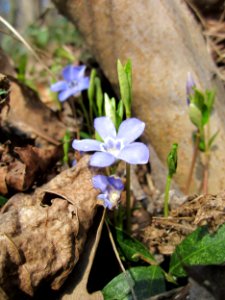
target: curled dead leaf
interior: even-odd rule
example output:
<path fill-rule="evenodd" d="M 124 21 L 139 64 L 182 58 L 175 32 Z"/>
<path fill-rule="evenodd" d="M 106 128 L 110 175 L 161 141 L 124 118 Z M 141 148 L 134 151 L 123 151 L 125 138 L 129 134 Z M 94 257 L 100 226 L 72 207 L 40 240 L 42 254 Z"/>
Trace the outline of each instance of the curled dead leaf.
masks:
<path fill-rule="evenodd" d="M 0 233 L 1 237 L 0 242 L 0 285 L 4 292 L 12 299 L 16 299 L 17 295 L 20 291 L 28 295 L 33 295 L 41 283 L 48 281 L 52 289 L 56 290 L 60 288 L 78 261 L 87 237 L 87 232 L 92 224 L 97 205 L 96 198 L 98 191 L 93 188 L 91 177 L 95 174 L 95 170 L 88 167 L 89 156 L 85 156 L 80 160 L 76 166 L 61 173 L 48 183 L 38 189 L 31 195 L 19 193 L 13 196 L 1 210 L 0 219 Z"/>

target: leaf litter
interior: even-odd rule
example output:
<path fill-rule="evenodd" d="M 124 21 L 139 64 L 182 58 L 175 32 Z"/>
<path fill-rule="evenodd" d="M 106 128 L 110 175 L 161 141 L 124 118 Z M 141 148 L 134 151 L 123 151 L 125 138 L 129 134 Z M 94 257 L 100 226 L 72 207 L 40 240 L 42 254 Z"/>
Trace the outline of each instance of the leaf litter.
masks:
<path fill-rule="evenodd" d="M 1 231 L 0 294 L 5 299 L 17 297 L 17 292 L 21 291 L 29 295 L 33 295 L 41 283 L 47 280 L 53 289 L 59 289 L 74 268 L 76 278 L 76 265 L 84 248 L 88 231 L 92 224 L 97 208 L 96 196 L 98 192 L 91 186 L 91 177 L 95 172 L 87 166 L 88 157 L 84 157 L 79 161 L 77 166 L 62 172 L 44 185 L 38 188 L 33 185 L 39 176 L 47 171 L 52 162 L 56 162 L 60 153 L 59 144 L 65 132 L 66 126 L 58 117 L 41 102 L 37 94 L 12 76 L 1 76 L 0 81 L 0 88 L 7 90 L 10 94 L 0 96 L 1 120 L 1 126 L 8 132 L 33 141 L 33 145 L 28 144 L 22 147 L 6 142 L 1 147 L 0 175 L 3 179 L 0 186 L 1 194 L 6 195 L 12 190 L 17 191 L 29 191 L 33 187 L 35 191 L 28 194 L 18 193 L 11 197 L 1 211 Z M 225 222 L 224 211 L 225 192 L 216 195 L 197 195 L 190 197 L 184 202 L 180 191 L 175 190 L 178 196 L 171 204 L 172 209 L 168 219 L 156 216 L 162 212 L 162 204 L 161 200 L 163 193 L 154 186 L 154 175 L 148 170 L 140 168 L 132 175 L 133 199 L 133 234 L 145 243 L 153 254 L 160 255 L 159 261 L 163 261 L 163 256 L 170 255 L 174 252 L 176 246 L 199 226 L 208 225 L 210 232 L 214 232 Z M 225 20 L 221 17 L 219 24 L 211 20 L 207 25 L 212 27 L 206 30 L 206 35 L 215 37 L 216 47 L 212 47 L 218 64 L 223 58 L 223 48 L 220 43 L 224 38 L 222 25 Z M 89 270 L 86 274 L 85 284 L 81 287 L 86 297 L 90 297 L 85 289 Z M 12 285 L 8 280 L 9 276 L 12 281 L 15 289 L 11 289 Z M 157 201 L 152 208 L 152 199 Z M 221 64 L 221 75 L 225 65 Z M 86 254 L 89 259 L 88 249 Z"/>

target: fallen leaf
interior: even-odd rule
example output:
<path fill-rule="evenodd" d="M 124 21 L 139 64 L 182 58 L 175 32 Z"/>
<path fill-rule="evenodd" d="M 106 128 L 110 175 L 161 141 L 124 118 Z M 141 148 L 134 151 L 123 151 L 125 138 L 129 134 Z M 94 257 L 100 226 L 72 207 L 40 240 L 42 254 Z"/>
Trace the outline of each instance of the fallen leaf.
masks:
<path fill-rule="evenodd" d="M 32 296 L 38 288 L 43 282 L 48 282 L 53 290 L 58 290 L 71 272 L 78 261 L 86 241 L 87 233 L 92 224 L 97 207 L 96 197 L 99 191 L 93 188 L 91 180 L 96 171 L 88 167 L 89 156 L 85 156 L 80 160 L 76 166 L 61 173 L 46 184 L 39 188 L 32 195 L 20 193 L 13 196 L 5 205 L 0 212 L 0 286 L 10 299 L 18 299 L 18 293 L 22 291 L 24 294 Z"/>

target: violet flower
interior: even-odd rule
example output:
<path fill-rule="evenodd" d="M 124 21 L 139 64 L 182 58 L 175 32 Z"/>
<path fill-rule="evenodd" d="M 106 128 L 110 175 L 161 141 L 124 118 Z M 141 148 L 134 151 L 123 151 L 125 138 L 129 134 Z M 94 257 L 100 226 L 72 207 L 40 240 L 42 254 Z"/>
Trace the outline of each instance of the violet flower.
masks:
<path fill-rule="evenodd" d="M 109 177 L 102 175 L 95 175 L 92 180 L 93 186 L 97 189 L 101 190 L 102 193 L 97 196 L 97 198 L 103 201 L 103 206 L 107 208 L 112 209 L 115 207 L 117 207 L 120 199 L 121 193 L 124 188 L 124 186 L 121 180 L 121 179 L 110 176 Z"/>
<path fill-rule="evenodd" d="M 143 132 L 145 127 L 145 123 L 135 118 L 129 118 L 122 122 L 119 128 L 117 134 L 115 127 L 113 123 L 109 117 L 99 117 L 94 120 L 94 127 L 103 141 L 103 142 L 91 139 L 77 140 L 75 139 L 72 144 L 72 146 L 75 150 L 87 152 L 92 151 L 97 151 L 91 156 L 90 161 L 90 165 L 96 167 L 106 167 L 111 165 L 118 160 L 123 160 L 130 164 L 144 164 L 148 162 L 149 158 L 149 150 L 147 146 L 140 142 L 134 142 Z"/>
<path fill-rule="evenodd" d="M 63 69 L 62 74 L 64 80 L 58 82 L 51 85 L 50 89 L 54 92 L 59 92 L 59 100 L 62 102 L 69 98 L 70 96 L 79 95 L 81 91 L 88 89 L 89 85 L 89 77 L 85 77 L 85 70 L 86 66 L 78 66 L 68 65 Z"/>
<path fill-rule="evenodd" d="M 188 106 L 190 103 L 190 96 L 193 95 L 194 91 L 194 89 L 196 85 L 192 76 L 190 72 L 188 72 L 186 84 L 186 88 L 187 102 Z"/>

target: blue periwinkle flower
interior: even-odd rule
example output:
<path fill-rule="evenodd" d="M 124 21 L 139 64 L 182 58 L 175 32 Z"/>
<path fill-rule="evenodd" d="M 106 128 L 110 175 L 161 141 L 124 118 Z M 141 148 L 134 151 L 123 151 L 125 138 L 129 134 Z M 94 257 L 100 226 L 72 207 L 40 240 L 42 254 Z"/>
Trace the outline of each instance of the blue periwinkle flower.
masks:
<path fill-rule="evenodd" d="M 85 77 L 85 70 L 86 66 L 83 65 L 79 66 L 68 65 L 63 69 L 62 74 L 64 80 L 58 82 L 51 85 L 50 89 L 54 92 L 59 92 L 59 100 L 62 102 L 69 98 L 71 96 L 79 95 L 81 91 L 88 89 L 89 85 L 89 77 Z"/>
<path fill-rule="evenodd" d="M 187 102 L 188 106 L 190 103 L 190 96 L 193 95 L 194 91 L 194 89 L 196 85 L 192 76 L 190 72 L 188 72 L 186 84 L 186 88 Z"/>
<path fill-rule="evenodd" d="M 97 197 L 103 201 L 104 208 L 105 207 L 111 209 L 118 206 L 122 190 L 124 189 L 124 186 L 121 180 L 122 179 L 117 178 L 114 176 L 95 175 L 92 180 L 93 186 L 97 189 L 101 190 L 101 195 L 100 193 Z"/>
<path fill-rule="evenodd" d="M 111 165 L 118 160 L 122 160 L 130 164 L 144 164 L 148 162 L 149 158 L 149 151 L 148 147 L 144 144 L 140 142 L 134 142 L 143 132 L 145 127 L 145 123 L 141 121 L 136 118 L 131 118 L 127 119 L 121 123 L 117 134 L 115 127 L 113 123 L 109 117 L 99 117 L 94 120 L 94 127 L 103 141 L 103 142 L 91 139 L 77 140 L 75 139 L 72 144 L 72 145 L 75 150 L 87 152 L 90 151 L 97 151 L 90 157 L 90 165 L 96 167 L 106 167 Z"/>

